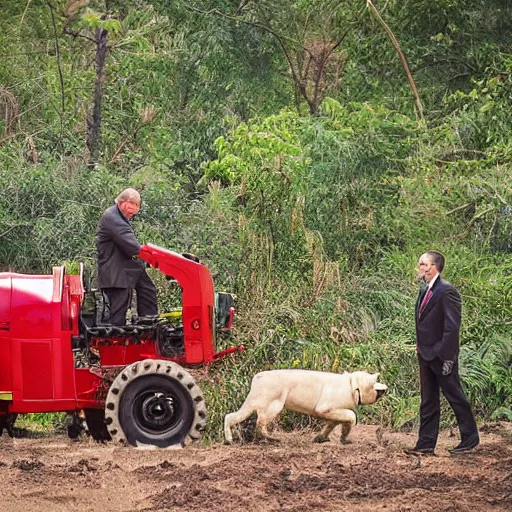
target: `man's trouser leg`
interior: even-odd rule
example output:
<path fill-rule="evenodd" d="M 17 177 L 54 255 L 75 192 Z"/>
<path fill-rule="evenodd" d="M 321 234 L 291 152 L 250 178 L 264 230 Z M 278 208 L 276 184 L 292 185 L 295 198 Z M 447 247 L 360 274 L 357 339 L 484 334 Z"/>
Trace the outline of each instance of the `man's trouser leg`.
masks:
<path fill-rule="evenodd" d="M 131 302 L 132 290 L 129 288 L 105 288 L 101 290 L 108 296 L 110 307 L 110 323 L 114 325 L 126 325 L 126 314 Z"/>
<path fill-rule="evenodd" d="M 436 375 L 432 367 L 432 362 L 430 362 L 418 357 L 420 374 L 421 397 L 420 414 L 420 427 L 418 440 L 416 448 L 435 448 L 437 441 L 439 431 L 440 413 L 440 390 Z"/>
<path fill-rule="evenodd" d="M 462 443 L 467 445 L 472 443 L 479 438 L 477 426 L 473 414 L 470 403 L 462 388 L 460 381 L 458 367 L 458 362 L 456 361 L 451 373 L 447 376 L 440 376 L 439 381 L 442 391 L 453 410 L 455 414 L 459 428 Z"/>
<path fill-rule="evenodd" d="M 146 316 L 153 316 L 158 314 L 157 291 L 155 285 L 145 271 L 141 273 L 135 288 L 137 296 L 137 312 L 139 317 Z"/>

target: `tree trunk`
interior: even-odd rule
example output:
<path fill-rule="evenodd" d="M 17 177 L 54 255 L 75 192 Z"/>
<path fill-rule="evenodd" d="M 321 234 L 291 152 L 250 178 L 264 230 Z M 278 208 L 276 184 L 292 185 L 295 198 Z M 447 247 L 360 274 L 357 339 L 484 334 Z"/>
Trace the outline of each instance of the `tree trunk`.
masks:
<path fill-rule="evenodd" d="M 89 165 L 94 166 L 98 163 L 100 150 L 101 128 L 103 85 L 105 81 L 105 64 L 108 47 L 108 31 L 101 27 L 97 29 L 96 38 L 97 43 L 96 56 L 96 73 L 94 93 L 92 109 L 92 115 L 89 115 L 87 121 L 87 138 L 86 143 L 90 153 Z"/>

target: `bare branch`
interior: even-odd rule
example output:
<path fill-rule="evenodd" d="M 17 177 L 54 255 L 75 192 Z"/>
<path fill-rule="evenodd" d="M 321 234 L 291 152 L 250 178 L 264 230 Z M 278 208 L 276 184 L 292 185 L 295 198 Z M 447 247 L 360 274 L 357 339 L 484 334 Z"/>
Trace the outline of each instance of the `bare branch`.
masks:
<path fill-rule="evenodd" d="M 360 12 L 359 10 L 359 14 L 356 18 L 355 21 L 352 22 L 351 26 L 347 29 L 343 35 L 339 37 L 339 38 L 330 50 L 327 55 L 328 59 L 332 53 L 337 49 L 346 38 L 349 34 L 352 29 L 361 21 L 364 15 L 365 11 L 364 7 Z"/>
<path fill-rule="evenodd" d="M 70 35 L 75 38 L 78 37 L 85 39 L 92 42 L 93 42 L 96 46 L 97 42 L 95 39 L 80 32 L 71 30 L 67 27 L 64 27 L 64 33 L 68 35 Z"/>
<path fill-rule="evenodd" d="M 471 202 L 461 205 L 445 213 L 446 216 L 468 208 L 476 206 L 474 201 L 471 201 Z"/>
<path fill-rule="evenodd" d="M 399 45 L 398 41 L 391 30 L 389 26 L 385 23 L 380 14 L 373 4 L 371 0 L 367 0 L 367 5 L 373 16 L 379 24 L 383 27 L 386 32 L 399 56 L 407 76 L 408 81 L 414 98 L 416 109 L 416 113 L 419 120 L 424 121 L 423 108 L 414 79 L 412 75 L 405 56 Z"/>
<path fill-rule="evenodd" d="M 32 0 L 27 0 L 27 4 L 26 5 L 20 21 L 18 28 L 19 31 L 24 21 L 24 19 L 29 7 Z"/>

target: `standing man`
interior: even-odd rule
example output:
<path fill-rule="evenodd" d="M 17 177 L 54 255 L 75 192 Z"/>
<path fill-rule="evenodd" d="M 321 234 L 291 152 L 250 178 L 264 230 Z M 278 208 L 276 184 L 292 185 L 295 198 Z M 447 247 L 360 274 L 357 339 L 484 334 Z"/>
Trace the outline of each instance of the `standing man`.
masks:
<path fill-rule="evenodd" d="M 419 260 L 419 277 L 424 279 L 428 285 L 425 289 L 420 290 L 416 306 L 416 332 L 421 394 L 419 437 L 415 449 L 405 451 L 410 454 L 433 454 L 438 437 L 440 417 L 440 389 L 444 394 L 455 414 L 461 437 L 461 443 L 450 451 L 451 455 L 473 450 L 479 443 L 479 435 L 470 404 L 461 386 L 458 366 L 459 344 L 459 336 L 461 320 L 461 296 L 454 286 L 440 277 L 444 266 L 444 256 L 439 252 L 431 250 L 422 255 Z"/>
<path fill-rule="evenodd" d="M 133 289 L 137 295 L 137 311 L 139 316 L 158 315 L 156 287 L 146 273 L 144 261 L 137 259 L 141 246 L 136 237 L 131 222 L 132 217 L 139 212 L 141 200 L 140 195 L 135 189 L 127 188 L 115 199 L 115 205 L 105 211 L 99 223 L 97 235 L 98 273 L 98 286 L 108 297 L 110 304 L 110 323 L 117 325 L 126 325 L 126 312 L 130 305 Z"/>

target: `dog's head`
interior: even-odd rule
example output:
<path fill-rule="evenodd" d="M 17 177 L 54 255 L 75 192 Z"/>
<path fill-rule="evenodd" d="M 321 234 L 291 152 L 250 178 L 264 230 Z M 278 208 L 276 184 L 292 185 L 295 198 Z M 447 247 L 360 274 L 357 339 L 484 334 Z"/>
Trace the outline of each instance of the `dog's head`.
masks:
<path fill-rule="evenodd" d="M 375 403 L 386 392 L 388 388 L 385 384 L 378 382 L 378 380 L 380 373 L 371 374 L 364 371 L 360 371 L 351 373 L 351 378 L 352 392 L 356 405 L 366 405 Z"/>

